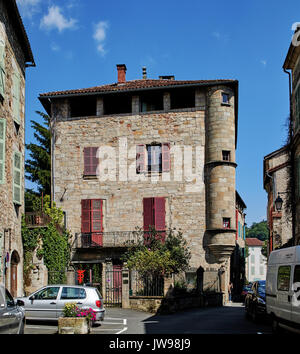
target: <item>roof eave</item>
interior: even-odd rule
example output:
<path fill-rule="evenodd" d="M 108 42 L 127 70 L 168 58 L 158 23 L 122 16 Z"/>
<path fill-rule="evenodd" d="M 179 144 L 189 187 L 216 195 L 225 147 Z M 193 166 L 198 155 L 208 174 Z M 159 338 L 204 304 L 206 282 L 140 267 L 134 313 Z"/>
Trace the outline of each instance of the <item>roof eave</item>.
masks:
<path fill-rule="evenodd" d="M 16 32 L 21 44 L 22 49 L 24 53 L 25 61 L 25 67 L 33 66 L 34 67 L 36 66 L 33 55 L 28 37 L 22 20 L 16 3 L 16 0 L 6 0 L 5 3 L 9 11 L 10 11 L 15 14 L 15 18 Z"/>

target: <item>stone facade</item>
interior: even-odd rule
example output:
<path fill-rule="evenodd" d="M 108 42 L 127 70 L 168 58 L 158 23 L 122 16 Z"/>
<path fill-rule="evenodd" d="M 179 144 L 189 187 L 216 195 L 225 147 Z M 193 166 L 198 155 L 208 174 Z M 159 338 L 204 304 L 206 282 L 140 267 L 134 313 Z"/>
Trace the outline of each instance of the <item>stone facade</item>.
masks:
<path fill-rule="evenodd" d="M 299 34 L 300 27 L 298 26 L 295 32 L 286 57 L 283 67 L 284 71 L 289 74 L 289 80 L 290 88 L 289 86 L 290 110 L 289 153 L 290 157 L 291 179 L 291 184 L 289 190 L 292 206 L 291 211 L 292 223 L 293 245 L 300 245 L 300 137 L 300 74 L 300 57 Z"/>
<path fill-rule="evenodd" d="M 264 188 L 268 194 L 267 219 L 270 232 L 269 247 L 269 251 L 283 246 L 290 242 L 293 236 L 292 229 L 292 219 L 291 210 L 287 202 L 289 192 L 288 190 L 289 170 L 290 166 L 288 150 L 287 146 L 280 149 L 264 157 Z M 275 201 L 278 196 L 283 200 L 282 210 L 276 210 Z"/>
<path fill-rule="evenodd" d="M 23 295 L 23 251 L 21 233 L 21 218 L 24 211 L 24 143 L 25 135 L 24 131 L 25 127 L 25 72 L 26 62 L 30 61 L 34 65 L 33 58 L 26 34 L 17 9 L 15 1 L 4 1 L 0 0 L 0 50 L 1 74 L 4 84 L 1 88 L 0 101 L 0 122 L 3 135 L 1 137 L 1 155 L 0 167 L 2 172 L 0 180 L 0 273 L 0 282 L 4 283 L 14 296 L 19 296 Z M 21 203 L 15 203 L 13 194 L 14 182 L 14 178 L 20 185 L 20 193 L 17 197 Z M 21 159 L 18 172 L 20 175 L 14 175 L 14 155 L 17 151 Z M 16 80 L 18 83 L 16 87 Z"/>
<path fill-rule="evenodd" d="M 162 80 L 158 80 L 153 84 L 151 80 L 146 79 L 133 82 L 124 82 L 97 88 L 89 96 L 95 95 L 95 115 L 72 116 L 72 99 L 85 97 L 80 91 L 41 94 L 40 100 L 51 117 L 53 137 L 52 150 L 52 177 L 53 199 L 66 213 L 67 227 L 75 238 L 81 234 L 82 223 L 81 216 L 81 200 L 92 199 L 101 199 L 103 203 L 103 247 L 96 250 L 75 248 L 73 254 L 73 262 L 87 263 L 92 262 L 105 263 L 108 257 L 116 262 L 125 248 L 115 247 L 105 247 L 109 235 L 133 231 L 138 227 L 143 228 L 143 198 L 165 197 L 165 219 L 166 229 L 175 228 L 182 231 L 192 253 L 190 268 L 195 274 L 201 267 L 204 271 L 203 285 L 207 283 L 211 274 L 218 278 L 220 266 L 224 266 L 225 283 L 229 281 L 230 269 L 230 257 L 235 247 L 235 187 L 236 109 L 237 81 L 215 82 L 180 82 L 168 80 L 166 88 L 158 85 L 166 85 Z M 136 168 L 137 146 L 143 144 L 147 145 L 168 143 L 170 148 L 170 170 L 165 172 L 138 174 Z M 131 113 L 105 114 L 106 89 L 118 87 L 130 94 L 131 104 Z M 84 147 L 98 147 L 100 175 L 92 177 L 84 175 Z M 182 90 L 193 88 L 194 104 L 190 107 L 172 109 L 171 97 L 175 85 L 179 85 Z M 152 93 L 156 89 L 156 94 L 163 99 L 161 109 L 144 112 L 140 110 L 143 95 Z M 144 88 L 127 89 L 127 85 L 143 84 Z M 118 92 L 111 91 L 110 95 L 116 98 L 116 106 Z M 224 102 L 223 94 L 227 95 Z"/>

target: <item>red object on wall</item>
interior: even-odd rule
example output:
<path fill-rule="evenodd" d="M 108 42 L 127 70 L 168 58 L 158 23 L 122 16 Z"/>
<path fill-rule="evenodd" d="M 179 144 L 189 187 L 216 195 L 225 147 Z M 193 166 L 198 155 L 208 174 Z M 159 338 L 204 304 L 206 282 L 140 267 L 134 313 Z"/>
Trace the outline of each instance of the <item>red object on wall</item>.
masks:
<path fill-rule="evenodd" d="M 77 270 L 77 279 L 79 284 L 80 284 L 82 283 L 84 278 L 84 274 L 85 270 Z"/>

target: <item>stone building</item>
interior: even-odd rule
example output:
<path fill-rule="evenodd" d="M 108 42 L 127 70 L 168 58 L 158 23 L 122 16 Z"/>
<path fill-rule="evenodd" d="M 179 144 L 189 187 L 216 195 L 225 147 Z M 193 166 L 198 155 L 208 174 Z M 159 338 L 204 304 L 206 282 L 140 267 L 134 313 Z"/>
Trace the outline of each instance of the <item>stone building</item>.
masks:
<path fill-rule="evenodd" d="M 239 299 L 240 297 L 245 280 L 245 240 L 246 216 L 245 212 L 246 208 L 246 204 L 241 197 L 237 191 L 236 194 L 236 209 L 235 226 L 236 230 L 235 243 L 235 248 L 231 256 L 231 270 L 230 279 L 233 285 L 233 291 L 232 291 L 234 299 Z"/>
<path fill-rule="evenodd" d="M 238 80 L 175 80 L 174 76 L 161 76 L 157 79 L 147 79 L 145 69 L 143 79 L 126 81 L 126 65 L 117 65 L 118 81 L 112 84 L 82 89 L 44 93 L 38 97 L 51 118 L 52 140 L 52 196 L 57 205 L 65 211 L 67 227 L 73 235 L 73 246 L 72 262 L 101 273 L 104 281 L 104 275 L 110 270 L 116 270 L 122 267 L 120 257 L 124 251 L 124 241 L 134 240 L 134 230 L 139 227 L 147 231 L 150 224 L 163 234 L 170 228 L 181 229 L 192 253 L 188 276 L 191 280 L 201 268 L 203 289 L 208 291 L 222 269 L 222 292 L 230 277 L 230 258 L 236 244 L 236 192 L 235 187 L 238 102 Z"/>
<path fill-rule="evenodd" d="M 267 266 L 267 258 L 261 253 L 263 245 L 263 241 L 256 238 L 246 238 L 246 244 L 248 247 L 248 255 L 246 259 L 246 277 L 249 282 L 260 280 L 266 280 Z"/>
<path fill-rule="evenodd" d="M 264 188 L 268 194 L 267 213 L 267 218 L 270 235 L 269 238 L 268 253 L 275 249 L 288 245 L 292 240 L 293 233 L 292 232 L 292 219 L 291 210 L 287 202 L 288 194 L 289 169 L 290 167 L 288 147 L 285 146 L 265 156 L 263 165 L 264 175 Z M 278 197 L 284 201 L 280 210 L 277 210 L 275 202 Z"/>
<path fill-rule="evenodd" d="M 23 253 L 21 233 L 21 217 L 24 212 L 24 144 L 25 136 L 24 132 L 25 126 L 25 71 L 26 67 L 35 65 L 31 49 L 15 0 L 0 0 L 0 7 L 0 283 L 4 283 L 14 296 L 23 296 Z"/>

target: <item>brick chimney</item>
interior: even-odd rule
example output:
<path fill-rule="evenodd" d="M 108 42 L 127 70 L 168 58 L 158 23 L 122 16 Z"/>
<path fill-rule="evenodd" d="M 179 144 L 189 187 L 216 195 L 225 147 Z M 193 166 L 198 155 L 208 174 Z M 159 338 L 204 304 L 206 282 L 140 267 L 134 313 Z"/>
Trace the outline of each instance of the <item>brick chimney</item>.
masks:
<path fill-rule="evenodd" d="M 117 64 L 118 76 L 118 83 L 125 83 L 126 81 L 126 71 L 127 69 L 125 64 Z"/>

